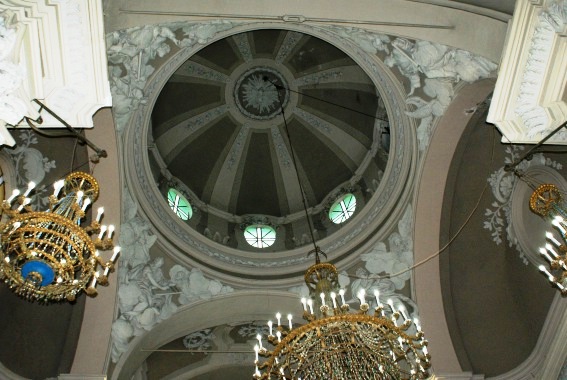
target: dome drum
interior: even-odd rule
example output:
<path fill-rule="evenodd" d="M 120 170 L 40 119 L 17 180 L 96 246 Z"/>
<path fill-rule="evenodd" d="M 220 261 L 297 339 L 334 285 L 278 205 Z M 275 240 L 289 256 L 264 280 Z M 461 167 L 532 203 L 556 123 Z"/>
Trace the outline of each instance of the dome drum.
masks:
<path fill-rule="evenodd" d="M 403 91 L 382 62 L 367 59 L 366 52 L 338 40 L 332 45 L 320 38 L 325 35 L 307 26 L 297 26 L 298 30 L 276 29 L 270 31 L 281 36 L 272 42 L 272 53 L 267 52 L 269 43 L 263 41 L 265 51 L 259 55 L 254 50 L 255 42 L 264 30 L 252 30 L 237 38 L 248 41 L 251 54 L 247 59 L 234 42 L 229 43 L 237 58 L 234 62 L 214 63 L 216 49 L 207 50 L 221 39 L 189 55 L 180 51 L 159 68 L 147 84 L 149 102 L 138 110 L 131 120 L 146 126 L 140 129 L 126 128 L 127 154 L 138 163 L 127 179 L 139 184 L 133 187 L 143 212 L 168 242 L 169 251 L 180 259 L 227 276 L 256 276 L 258 267 L 266 268 L 265 277 L 278 268 L 277 273 L 299 273 L 307 259 L 301 247 L 310 242 L 295 170 L 291 158 L 290 136 L 297 160 L 297 169 L 308 203 L 308 208 L 319 243 L 334 258 L 346 258 L 349 251 L 381 236 L 376 231 L 392 228 L 382 224 L 392 212 L 401 213 L 400 196 L 407 199 L 408 177 L 415 166 L 416 140 L 411 121 L 403 114 Z M 249 215 L 266 217 L 274 227 L 277 238 L 273 245 L 263 248 L 252 247 L 243 237 L 242 221 Z M 185 194 L 194 212 L 192 218 L 182 221 L 167 206 L 166 187 L 152 184 L 169 183 Z M 329 208 L 347 192 L 355 195 L 356 207 L 352 218 L 337 224 L 329 220 Z M 277 105 L 283 95 L 285 122 L 274 106 L 274 93 L 264 96 L 274 81 L 280 88 Z M 238 98 L 241 105 L 257 113 L 256 118 L 245 114 L 236 104 Z M 149 149 L 140 148 L 139 139 L 146 139 Z M 225 39 L 233 39 L 236 35 L 226 32 Z M 289 40 L 294 42 L 286 47 L 282 46 Z"/>

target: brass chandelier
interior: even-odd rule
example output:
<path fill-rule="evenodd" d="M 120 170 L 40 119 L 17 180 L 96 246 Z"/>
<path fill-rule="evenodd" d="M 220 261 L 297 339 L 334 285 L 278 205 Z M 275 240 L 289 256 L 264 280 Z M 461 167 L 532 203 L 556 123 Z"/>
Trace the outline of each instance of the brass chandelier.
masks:
<path fill-rule="evenodd" d="M 411 380 L 428 378 L 431 364 L 426 341 L 418 321 L 412 321 L 403 307 L 396 307 L 392 300 L 387 300 L 386 305 L 382 304 L 378 290 L 374 294 L 376 305 L 372 311 L 363 289 L 358 295 L 360 302 L 359 310 L 351 312 L 349 304 L 345 300 L 345 290 L 339 288 L 338 271 L 333 264 L 320 262 L 320 255 L 326 256 L 316 244 L 313 230 L 307 209 L 307 202 L 298 172 L 295 155 L 284 112 L 280 91 L 283 87 L 270 81 L 278 91 L 282 116 L 311 238 L 314 248 L 309 254 L 314 254 L 316 262 L 305 271 L 304 280 L 310 292 L 310 299 L 302 298 L 304 325 L 293 325 L 293 317 L 290 313 L 282 323 L 282 315 L 278 312 L 275 321 L 268 321 L 268 336 L 257 335 L 258 342 L 254 347 L 255 355 L 253 379 L 260 380 L 280 379 L 309 380 L 327 380 L 407 379 Z"/>
<path fill-rule="evenodd" d="M 307 269 L 304 277 L 312 298 L 301 300 L 303 307 L 303 317 L 308 323 L 303 325 L 293 326 L 291 313 L 287 315 L 287 321 L 282 321 L 281 313 L 276 314 L 276 325 L 272 320 L 268 321 L 269 332 L 267 337 L 257 336 L 258 344 L 254 345 L 255 356 L 255 371 L 252 378 L 259 380 L 278 379 L 311 380 L 320 379 L 346 380 L 381 379 L 424 379 L 429 376 L 430 358 L 427 349 L 427 342 L 417 320 L 411 321 L 403 308 L 397 308 L 390 299 L 384 305 L 377 290 L 374 294 L 376 305 L 372 314 L 363 289 L 358 295 L 360 302 L 359 310 L 351 312 L 349 304 L 344 301 L 345 290 L 339 288 L 337 267 L 329 263 L 320 263 L 319 258 L 320 249 L 315 247 L 316 263 Z M 264 361 L 260 362 L 260 356 L 265 357 Z"/>
<path fill-rule="evenodd" d="M 544 247 L 540 248 L 540 255 L 548 262 L 549 270 L 543 265 L 539 265 L 539 270 L 547 277 L 550 283 L 557 287 L 563 296 L 567 295 L 567 246 L 564 241 L 567 241 L 567 224 L 564 218 L 567 217 L 567 212 L 563 204 L 563 199 L 559 188 L 552 184 L 542 184 L 535 189 L 530 198 L 530 209 L 535 213 L 551 221 L 551 223 L 560 234 L 563 242 L 558 241 L 550 230 L 546 234 L 547 242 Z"/>
<path fill-rule="evenodd" d="M 113 245 L 114 226 L 105 226 L 100 224 L 104 209 L 99 207 L 95 220 L 88 226 L 80 226 L 87 210 L 98 198 L 99 186 L 95 178 L 88 174 L 80 172 L 70 173 L 65 179 L 54 183 L 54 192 L 49 198 L 49 208 L 45 211 L 33 211 L 28 196 L 35 186 L 32 181 L 23 193 L 16 189 L 10 198 L 3 201 L 2 208 L 9 221 L 0 224 L 0 278 L 17 294 L 27 300 L 45 303 L 65 300 L 72 301 L 83 291 L 92 298 L 97 295 L 96 284 L 107 285 L 109 273 L 113 271 L 120 248 Z M 98 252 L 114 249 L 111 259 L 105 262 Z"/>

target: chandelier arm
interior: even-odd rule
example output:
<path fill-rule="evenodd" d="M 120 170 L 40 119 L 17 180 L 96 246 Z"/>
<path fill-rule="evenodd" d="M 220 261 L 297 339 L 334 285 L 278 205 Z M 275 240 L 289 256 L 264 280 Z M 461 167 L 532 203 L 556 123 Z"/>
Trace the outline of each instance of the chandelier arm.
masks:
<path fill-rule="evenodd" d="M 515 169 L 522 161 L 526 159 L 530 160 L 535 152 L 534 151 L 542 145 L 549 139 L 553 136 L 563 128 L 567 128 L 567 120 L 559 126 L 545 137 L 533 147 L 519 158 L 513 162 L 504 166 L 504 170 L 509 171 L 513 171 L 517 176 L 517 172 Z"/>
<path fill-rule="evenodd" d="M 94 150 L 97 156 L 105 158 L 108 156 L 106 150 L 100 148 L 95 144 L 87 138 L 81 134 L 74 128 L 43 103 L 37 99 L 32 100 L 40 106 L 38 111 L 40 114 L 43 109 L 47 112 L 67 128 L 70 133 L 68 134 L 58 134 L 58 135 L 46 133 L 35 126 L 31 123 L 32 119 L 25 117 L 26 121 L 35 132 L 39 133 L 48 137 L 74 137 L 81 141 L 82 143 L 87 145 Z M 34 121 L 41 124 L 42 120 L 41 117 Z"/>

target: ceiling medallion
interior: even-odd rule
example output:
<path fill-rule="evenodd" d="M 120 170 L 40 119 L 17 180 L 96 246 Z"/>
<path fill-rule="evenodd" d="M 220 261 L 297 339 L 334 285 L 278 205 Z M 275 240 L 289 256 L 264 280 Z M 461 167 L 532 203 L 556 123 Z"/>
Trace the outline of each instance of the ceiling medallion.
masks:
<path fill-rule="evenodd" d="M 282 101 L 284 108 L 289 100 L 288 84 L 281 73 L 272 68 L 263 66 L 252 68 L 243 73 L 237 81 L 234 90 L 234 97 L 236 105 L 242 114 L 249 118 L 256 120 L 268 120 L 273 118 L 280 113 L 280 107 L 278 97 L 278 93 L 274 84 L 285 89 Z"/>

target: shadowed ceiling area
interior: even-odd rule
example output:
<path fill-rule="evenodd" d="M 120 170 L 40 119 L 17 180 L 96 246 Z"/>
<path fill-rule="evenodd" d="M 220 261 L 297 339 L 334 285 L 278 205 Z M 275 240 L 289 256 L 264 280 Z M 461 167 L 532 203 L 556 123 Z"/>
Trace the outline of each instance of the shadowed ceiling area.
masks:
<path fill-rule="evenodd" d="M 495 199 L 491 193 L 490 183 L 486 179 L 493 173 L 504 174 L 498 171 L 510 156 L 513 147 L 499 143 L 500 136 L 494 128 L 486 123 L 486 110 L 473 117 L 462 136 L 453 159 L 446 188 L 439 246 L 443 246 L 454 236 L 458 236 L 440 257 L 441 278 L 444 306 L 452 340 L 463 369 L 490 377 L 500 375 L 517 367 L 530 355 L 537 341 L 555 292 L 533 266 L 521 260 L 515 247 L 505 241 L 497 244 L 493 241 L 494 235 L 486 227 L 490 220 L 488 211 L 494 208 Z M 533 231 L 531 238 L 544 242 L 542 231 Z M 548 159 L 561 161 L 565 158 L 557 154 L 548 154 Z M 510 211 L 503 209 L 496 217 L 503 220 Z M 466 223 L 467 227 L 459 234 L 458 229 Z M 506 192 L 504 182 L 499 189 Z M 476 208 L 471 218 L 466 220 Z"/>

